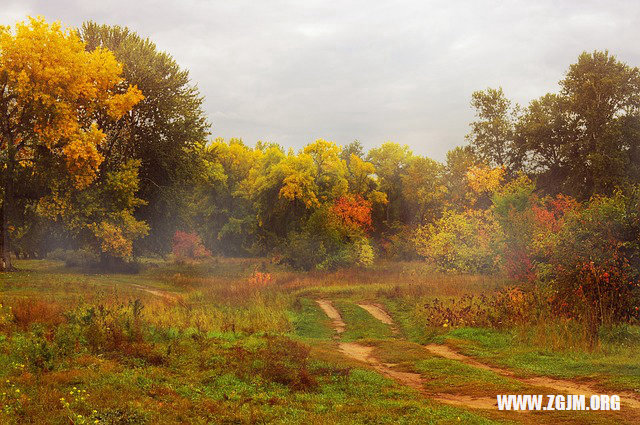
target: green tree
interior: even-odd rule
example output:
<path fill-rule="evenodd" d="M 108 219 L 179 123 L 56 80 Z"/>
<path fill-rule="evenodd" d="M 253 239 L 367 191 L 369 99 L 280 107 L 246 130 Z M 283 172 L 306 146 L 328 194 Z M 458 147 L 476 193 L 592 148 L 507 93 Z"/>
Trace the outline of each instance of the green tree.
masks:
<path fill-rule="evenodd" d="M 393 222 L 404 222 L 406 217 L 406 211 L 402 187 L 402 179 L 413 155 L 408 146 L 399 144 L 394 142 L 385 142 L 378 148 L 371 149 L 368 154 L 367 159 L 373 164 L 380 183 L 380 190 L 386 194 L 388 202 L 385 207 L 384 212 L 384 218 L 387 227 L 393 226 Z"/>
<path fill-rule="evenodd" d="M 567 97 L 555 94 L 548 94 L 531 102 L 522 115 L 516 126 L 516 148 L 522 157 L 527 157 L 526 166 L 527 172 L 538 177 L 538 186 L 548 193 L 557 193 L 570 190 L 567 186 L 570 171 L 570 163 L 575 160 L 572 145 L 577 136 L 578 129 L 570 111 L 570 107 Z"/>
<path fill-rule="evenodd" d="M 459 210 L 470 206 L 468 194 L 470 190 L 468 185 L 467 174 L 468 170 L 472 167 L 478 165 L 479 161 L 469 145 L 464 147 L 457 147 L 447 152 L 443 180 L 447 190 L 445 201 L 447 208 Z"/>
<path fill-rule="evenodd" d="M 617 186 L 623 183 L 630 168 L 629 152 L 637 151 L 637 138 L 624 138 L 623 124 L 628 116 L 638 117 L 640 105 L 640 70 L 619 61 L 607 51 L 595 51 L 591 53 L 582 53 L 579 57 L 577 63 L 571 65 L 564 79 L 560 82 L 562 95 L 567 98 L 569 108 L 577 133 L 570 146 L 570 170 L 568 177 L 570 186 L 574 187 L 578 195 L 585 198 L 594 193 L 612 193 Z"/>
<path fill-rule="evenodd" d="M 176 228 L 183 224 L 187 211 L 187 188 L 192 186 L 201 166 L 198 153 L 199 145 L 205 141 L 209 131 L 209 126 L 202 110 L 202 99 L 196 86 L 190 82 L 188 71 L 181 68 L 169 54 L 159 51 L 154 43 L 123 27 L 102 25 L 87 21 L 79 32 L 89 51 L 107 47 L 123 65 L 124 84 L 138 85 L 146 97 L 135 109 L 121 120 L 115 121 L 105 116 L 97 117 L 107 133 L 107 142 L 102 150 L 105 159 L 104 170 L 114 169 L 131 158 L 140 160 L 140 198 L 147 202 L 136 213 L 137 217 L 148 222 L 153 230 L 145 245 L 147 249 L 167 251 Z"/>
<path fill-rule="evenodd" d="M 415 156 L 410 159 L 407 167 L 402 176 L 402 186 L 403 196 L 408 210 L 407 215 L 410 222 L 407 224 L 419 225 L 433 221 L 439 216 L 442 209 L 446 188 L 442 183 L 443 165 L 436 161 L 429 158 L 419 156 Z"/>
<path fill-rule="evenodd" d="M 249 198 L 245 194 L 245 188 L 250 172 L 256 165 L 262 154 L 261 150 L 248 148 L 240 139 L 230 139 L 228 143 L 220 137 L 203 148 L 204 171 L 200 176 L 194 191 L 194 198 L 190 208 L 194 217 L 190 226 L 197 229 L 204 239 L 205 246 L 215 251 L 230 255 L 247 255 L 252 246 L 257 224 L 255 211 Z"/>
<path fill-rule="evenodd" d="M 504 95 L 502 88 L 495 89 L 489 88 L 483 91 L 477 91 L 472 94 L 471 106 L 476 110 L 477 119 L 470 124 L 471 132 L 466 136 L 480 160 L 491 166 L 504 166 L 511 170 L 517 169 L 519 165 L 519 160 L 513 148 L 514 127 L 519 107 L 512 107 L 511 101 Z"/>

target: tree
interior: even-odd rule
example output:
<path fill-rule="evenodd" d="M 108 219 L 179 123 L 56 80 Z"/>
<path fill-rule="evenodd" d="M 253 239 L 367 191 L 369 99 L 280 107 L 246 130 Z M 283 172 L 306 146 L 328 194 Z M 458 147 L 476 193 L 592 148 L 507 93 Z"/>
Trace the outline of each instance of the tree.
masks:
<path fill-rule="evenodd" d="M 147 203 L 136 212 L 137 217 L 148 222 L 153 229 L 145 246 L 151 250 L 168 251 L 175 230 L 184 225 L 187 215 L 187 188 L 195 184 L 194 178 L 202 171 L 198 151 L 209 133 L 209 125 L 202 110 L 202 99 L 197 88 L 190 81 L 188 72 L 180 67 L 168 53 L 158 51 L 154 43 L 123 27 L 102 25 L 87 21 L 79 32 L 89 51 L 107 47 L 123 65 L 123 78 L 125 83 L 139 86 L 146 98 L 122 120 L 114 121 L 105 116 L 99 118 L 107 135 L 107 142 L 104 147 L 105 169 L 115 167 L 131 158 L 140 160 L 140 179 L 142 183 L 139 195 Z"/>
<path fill-rule="evenodd" d="M 513 149 L 514 125 L 518 111 L 517 105 L 514 109 L 510 101 L 505 96 L 502 88 L 495 89 L 489 88 L 483 91 L 477 91 L 472 94 L 471 106 L 476 110 L 477 120 L 471 123 L 471 132 L 466 136 L 480 160 L 491 166 L 504 166 L 511 170 L 517 170 L 519 161 Z"/>
<path fill-rule="evenodd" d="M 135 209 L 146 202 L 136 197 L 139 186 L 138 173 L 140 161 L 131 159 L 119 167 L 104 173 L 102 178 L 97 179 L 85 188 L 69 190 L 65 180 L 57 180 L 52 186 L 51 193 L 41 198 L 38 203 L 37 208 L 39 215 L 55 222 L 63 223 L 67 232 L 73 240 L 81 244 L 99 257 L 103 266 L 118 266 L 124 261 L 130 261 L 133 255 L 133 242 L 147 234 L 150 227 L 143 221 L 137 220 L 134 216 Z"/>
<path fill-rule="evenodd" d="M 408 210 L 407 214 L 411 224 L 420 225 L 435 220 L 441 211 L 446 190 L 442 183 L 442 179 L 443 166 L 438 162 L 430 158 L 418 156 L 414 156 L 410 160 L 406 169 L 402 176 L 402 188 L 403 194 Z"/>
<path fill-rule="evenodd" d="M 446 198 L 447 209 L 456 209 L 460 210 L 465 207 L 469 207 L 469 193 L 470 189 L 468 185 L 467 174 L 469 168 L 478 165 L 479 160 L 469 145 L 464 147 L 457 147 L 447 152 L 443 181 L 447 189 Z"/>
<path fill-rule="evenodd" d="M 409 164 L 410 159 L 413 155 L 408 146 L 404 145 L 400 145 L 394 142 L 385 142 L 378 148 L 371 149 L 368 154 L 367 159 L 373 164 L 380 183 L 380 190 L 386 194 L 388 202 L 384 211 L 387 226 L 391 226 L 393 221 L 402 221 L 406 212 L 402 190 L 402 176 Z"/>
<path fill-rule="evenodd" d="M 575 160 L 572 156 L 571 146 L 577 135 L 576 121 L 571 117 L 569 101 L 566 97 L 555 94 L 546 94 L 540 98 L 532 101 L 523 114 L 516 125 L 516 148 L 519 152 L 521 157 L 526 158 L 526 167 L 528 172 L 538 177 L 538 186 L 542 188 L 548 193 L 558 193 L 571 188 L 565 187 L 570 173 L 570 163 Z"/>
<path fill-rule="evenodd" d="M 211 143 L 205 146 L 202 152 L 204 166 L 204 170 L 200 175 L 194 191 L 194 198 L 190 206 L 193 216 L 192 227 L 199 229 L 204 238 L 205 245 L 211 249 L 229 255 L 246 255 L 251 248 L 257 225 L 256 212 L 246 191 L 247 180 L 251 171 L 257 164 L 262 154 L 261 150 L 248 147 L 239 139 L 231 139 L 227 143 L 221 138 L 217 138 Z"/>
<path fill-rule="evenodd" d="M 611 194 L 617 186 L 624 182 L 630 163 L 629 153 L 636 150 L 638 138 L 624 138 L 623 123 L 629 117 L 637 117 L 640 109 L 640 70 L 629 66 L 619 61 L 607 51 L 595 51 L 591 53 L 582 53 L 579 57 L 577 63 L 571 65 L 564 79 L 560 82 L 562 95 L 566 97 L 571 115 L 577 132 L 569 147 L 571 160 L 569 177 L 570 183 L 577 191 L 578 196 L 586 198 L 595 193 Z"/>
<path fill-rule="evenodd" d="M 4 168 L 3 231 L 3 248 L 4 270 L 11 270 L 11 221 L 13 217 L 15 176 L 21 169 L 38 166 L 46 158 L 53 162 L 63 164 L 72 184 L 77 188 L 87 187 L 94 179 L 104 158 L 99 151 L 106 139 L 105 133 L 96 122 L 96 116 L 101 112 L 117 121 L 144 97 L 139 89 L 123 84 L 121 76 L 122 67 L 110 51 L 100 48 L 89 53 L 75 32 L 69 29 L 63 30 L 59 23 L 49 24 L 42 18 L 30 18 L 28 22 L 16 24 L 14 31 L 7 27 L 0 28 L 0 116 L 2 160 Z"/>
<path fill-rule="evenodd" d="M 341 151 L 341 147 L 330 141 L 319 139 L 303 148 L 303 154 L 309 155 L 313 160 L 316 170 L 315 182 L 318 192 L 318 197 L 321 201 L 325 201 L 338 198 L 346 193 L 348 188 L 348 182 L 346 178 L 347 172 L 345 161 L 340 158 Z"/>
<path fill-rule="evenodd" d="M 357 139 L 343 147 L 340 155 L 341 159 L 345 161 L 348 166 L 350 162 L 353 154 L 360 159 L 364 158 L 364 149 L 361 143 Z"/>

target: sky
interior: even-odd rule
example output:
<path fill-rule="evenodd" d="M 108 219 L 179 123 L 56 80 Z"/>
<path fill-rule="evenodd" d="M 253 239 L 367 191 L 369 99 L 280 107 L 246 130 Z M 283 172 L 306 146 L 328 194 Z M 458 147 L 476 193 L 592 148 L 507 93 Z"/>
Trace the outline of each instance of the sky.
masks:
<path fill-rule="evenodd" d="M 607 49 L 628 65 L 640 66 L 640 1 L 539 0 L 509 1 L 343 0 L 339 1 L 223 0 L 156 0 L 98 1 L 77 0 L 1 0 L 0 23 L 8 25 L 37 14 L 73 27 L 86 21 L 125 26 L 156 43 L 158 48 L 171 54 L 180 65 L 190 71 L 191 78 L 205 98 L 204 109 L 212 125 L 212 137 L 239 137 L 252 146 L 258 140 L 277 142 L 286 147 L 298 148 L 320 137 L 343 145 L 357 139 L 368 149 L 389 140 L 409 145 L 415 153 L 443 160 L 448 150 L 463 143 L 475 114 L 469 104 L 472 91 L 501 86 L 509 98 L 522 105 L 546 93 L 558 91 L 558 82 L 581 52 Z"/>

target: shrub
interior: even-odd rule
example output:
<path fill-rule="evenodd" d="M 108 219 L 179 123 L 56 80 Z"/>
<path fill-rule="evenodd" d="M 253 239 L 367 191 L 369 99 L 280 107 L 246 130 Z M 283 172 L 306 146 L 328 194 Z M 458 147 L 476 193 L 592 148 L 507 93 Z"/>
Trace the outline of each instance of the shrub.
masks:
<path fill-rule="evenodd" d="M 257 351 L 256 356 L 258 360 L 258 373 L 264 378 L 270 381 L 279 383 L 287 386 L 294 390 L 301 391 L 317 389 L 317 382 L 314 377 L 310 374 L 308 367 L 308 363 L 310 351 L 309 347 L 284 337 L 267 337 L 266 346 Z"/>
<path fill-rule="evenodd" d="M 386 256 L 396 260 L 407 261 L 419 259 L 420 257 L 416 251 L 416 245 L 414 241 L 414 237 L 417 229 L 406 226 L 399 223 L 395 223 L 390 226 L 390 232 L 384 235 L 384 237 L 380 245 Z"/>
<path fill-rule="evenodd" d="M 189 233 L 181 231 L 176 231 L 173 238 L 172 252 L 174 256 L 178 261 L 201 259 L 211 257 L 211 252 L 205 248 L 199 235 L 195 233 Z"/>
<path fill-rule="evenodd" d="M 367 267 L 373 264 L 375 256 L 372 246 L 363 231 L 344 224 L 342 220 L 337 218 L 330 209 L 321 208 L 313 213 L 300 231 L 290 233 L 282 249 L 282 256 L 281 261 L 297 269 L 308 270 L 316 269 L 321 270 L 329 270 L 352 265 Z"/>
<path fill-rule="evenodd" d="M 458 327 L 465 326 L 502 328 L 515 325 L 521 325 L 536 322 L 547 314 L 542 291 L 532 290 L 525 291 L 518 287 L 508 287 L 493 294 L 476 296 L 468 294 L 458 298 L 446 299 L 429 299 L 419 305 L 414 313 L 417 319 L 427 326 L 436 327 Z"/>
<path fill-rule="evenodd" d="M 545 276 L 555 292 L 551 300 L 558 313 L 578 319 L 587 324 L 593 345 L 597 342 L 599 326 L 621 323 L 638 322 L 640 301 L 640 193 L 636 190 L 626 194 L 619 192 L 610 197 L 597 197 L 566 215 L 562 228 L 557 232 L 550 232 L 545 242 L 546 260 L 550 266 Z"/>
<path fill-rule="evenodd" d="M 446 211 L 441 219 L 432 224 L 419 227 L 413 240 L 418 254 L 434 263 L 438 269 L 444 271 L 489 273 L 495 271 L 499 263 L 499 245 L 502 239 L 500 227 L 490 211 L 467 210 L 463 212 Z"/>
<path fill-rule="evenodd" d="M 67 267 L 94 268 L 100 263 L 100 257 L 96 253 L 89 249 L 69 250 L 65 250 L 59 248 L 48 254 L 48 258 L 64 262 Z"/>
<path fill-rule="evenodd" d="M 26 299 L 21 299 L 12 306 L 12 310 L 14 321 L 18 327 L 24 330 L 28 329 L 31 324 L 38 323 L 54 327 L 65 321 L 62 308 L 59 304 L 42 300 Z"/>

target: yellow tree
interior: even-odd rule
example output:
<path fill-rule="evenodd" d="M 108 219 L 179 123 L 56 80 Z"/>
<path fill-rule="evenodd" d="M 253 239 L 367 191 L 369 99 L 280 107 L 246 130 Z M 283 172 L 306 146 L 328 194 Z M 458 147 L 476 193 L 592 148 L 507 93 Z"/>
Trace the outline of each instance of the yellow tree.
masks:
<path fill-rule="evenodd" d="M 10 248 L 10 234 L 12 210 L 14 202 L 14 183 L 17 167 L 34 167 L 43 155 L 63 163 L 76 188 L 83 188 L 91 184 L 103 159 L 98 148 L 105 140 L 105 135 L 96 123 L 95 114 L 99 111 L 106 111 L 113 119 L 119 119 L 144 97 L 136 87 L 123 87 L 121 75 L 122 68 L 110 51 L 101 48 L 88 52 L 74 30 L 62 28 L 59 23 L 49 24 L 42 18 L 30 18 L 27 22 L 17 23 L 14 29 L 0 26 L 0 144 L 3 166 L 3 257 L 5 270 L 11 269 Z"/>

